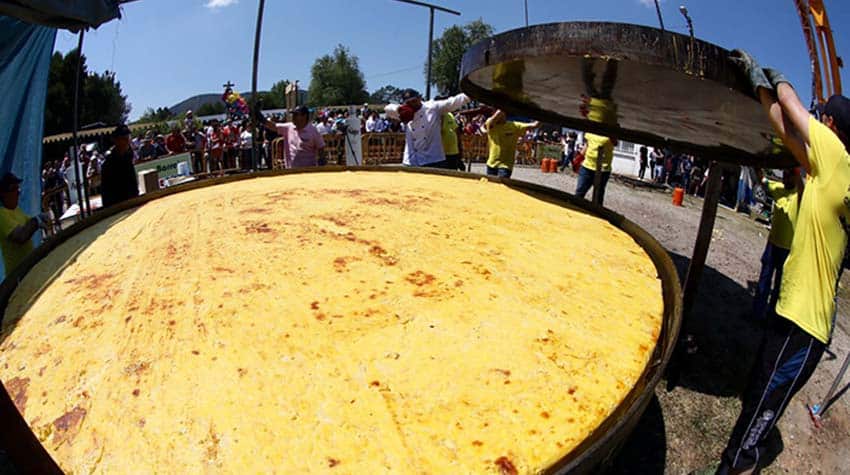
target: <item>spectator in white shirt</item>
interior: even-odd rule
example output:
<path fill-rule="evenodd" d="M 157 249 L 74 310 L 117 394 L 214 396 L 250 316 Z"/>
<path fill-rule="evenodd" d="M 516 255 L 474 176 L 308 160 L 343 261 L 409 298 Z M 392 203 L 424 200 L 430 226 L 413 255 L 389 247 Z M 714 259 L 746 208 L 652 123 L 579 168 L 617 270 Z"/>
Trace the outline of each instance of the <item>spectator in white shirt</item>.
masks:
<path fill-rule="evenodd" d="M 386 113 L 389 118 L 399 118 L 402 123 L 406 124 L 406 141 L 403 162 L 404 166 L 442 168 L 451 169 L 451 164 L 447 162 L 441 139 L 442 117 L 446 113 L 458 110 L 469 102 L 470 98 L 464 94 L 458 95 L 442 101 L 427 101 L 423 102 L 418 92 L 412 89 L 406 89 L 402 94 L 403 105 L 391 104 L 386 107 Z"/>
<path fill-rule="evenodd" d="M 253 135 L 249 125 L 248 121 L 244 121 L 242 125 L 243 129 L 239 137 L 239 146 L 240 150 L 239 165 L 242 170 L 250 170 L 253 166 Z"/>
<path fill-rule="evenodd" d="M 333 127 L 330 122 L 328 114 L 325 114 L 321 116 L 319 123 L 316 126 L 317 131 L 322 135 L 327 135 L 333 133 Z"/>
<path fill-rule="evenodd" d="M 377 130 L 380 124 L 380 119 L 377 112 L 372 112 L 366 122 L 365 128 L 367 133 L 376 133 L 381 131 Z"/>

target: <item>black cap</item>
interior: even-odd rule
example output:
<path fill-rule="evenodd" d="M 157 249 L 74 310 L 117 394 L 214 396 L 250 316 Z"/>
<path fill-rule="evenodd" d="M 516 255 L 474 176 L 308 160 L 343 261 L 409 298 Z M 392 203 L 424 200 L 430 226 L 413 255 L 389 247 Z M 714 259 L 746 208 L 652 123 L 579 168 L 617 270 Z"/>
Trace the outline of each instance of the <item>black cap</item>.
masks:
<path fill-rule="evenodd" d="M 406 102 L 409 100 L 417 98 L 421 98 L 421 96 L 419 92 L 413 89 L 408 88 L 402 91 L 401 96 L 402 102 Z"/>
<path fill-rule="evenodd" d="M 127 136 L 132 135 L 128 126 L 124 124 L 120 124 L 113 130 L 111 134 L 113 138 L 118 137 Z"/>
<path fill-rule="evenodd" d="M 5 192 L 10 191 L 12 187 L 21 184 L 22 180 L 10 172 L 6 172 L 0 179 L 0 192 Z"/>
<path fill-rule="evenodd" d="M 295 108 L 292 112 L 293 114 L 304 115 L 309 115 L 310 111 L 308 107 L 304 106 L 300 106 Z"/>
<path fill-rule="evenodd" d="M 841 95 L 833 95 L 827 102 L 822 113 L 832 118 L 836 127 L 839 132 L 843 133 L 846 139 L 850 139 L 850 99 Z"/>

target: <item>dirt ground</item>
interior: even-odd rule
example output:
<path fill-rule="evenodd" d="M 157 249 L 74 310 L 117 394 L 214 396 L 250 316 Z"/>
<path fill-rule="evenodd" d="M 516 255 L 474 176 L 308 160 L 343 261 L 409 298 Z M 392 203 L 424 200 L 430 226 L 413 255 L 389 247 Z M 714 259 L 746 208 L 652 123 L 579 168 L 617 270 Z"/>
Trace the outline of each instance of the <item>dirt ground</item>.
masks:
<path fill-rule="evenodd" d="M 700 351 L 685 361 L 679 385 L 668 393 L 665 380 L 656 390 L 656 397 L 618 458 L 612 473 L 682 474 L 717 463 L 740 408 L 739 394 L 743 391 L 763 329 L 746 318 L 760 269 L 760 260 L 768 233 L 767 227 L 722 206 L 718 213 L 711 245 L 693 314 L 688 320 L 688 331 L 696 336 Z M 771 436 L 773 448 L 763 473 L 822 474 L 850 473 L 850 395 L 832 406 L 822 429 L 814 429 L 805 404 L 818 403 L 826 394 L 850 348 L 848 316 L 850 312 L 850 273 L 844 273 L 839 297 L 838 324 L 830 349 L 838 358 L 825 356 L 811 380 L 790 403 L 786 413 Z M 683 207 L 672 206 L 670 193 L 633 188 L 612 180 L 607 189 L 605 205 L 646 229 L 667 249 L 677 266 L 682 281 L 692 253 L 701 212 L 702 199 L 688 196 Z M 516 168 L 513 178 L 573 192 L 576 178 L 567 174 L 542 174 L 537 168 Z M 472 170 L 481 173 L 481 166 Z"/>

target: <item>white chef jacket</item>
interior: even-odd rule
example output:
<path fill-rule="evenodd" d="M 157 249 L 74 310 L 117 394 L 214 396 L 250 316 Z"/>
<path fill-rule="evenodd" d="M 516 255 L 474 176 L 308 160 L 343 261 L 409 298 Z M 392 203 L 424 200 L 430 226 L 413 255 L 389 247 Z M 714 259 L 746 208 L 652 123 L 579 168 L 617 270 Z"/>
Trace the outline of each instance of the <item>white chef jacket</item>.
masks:
<path fill-rule="evenodd" d="M 403 158 L 403 165 L 408 166 L 418 167 L 446 160 L 441 138 L 442 116 L 449 112 L 454 112 L 470 102 L 470 98 L 464 94 L 459 95 L 440 101 L 431 101 L 423 102 L 422 106 L 415 114 L 413 119 L 406 128 L 406 141 Z"/>

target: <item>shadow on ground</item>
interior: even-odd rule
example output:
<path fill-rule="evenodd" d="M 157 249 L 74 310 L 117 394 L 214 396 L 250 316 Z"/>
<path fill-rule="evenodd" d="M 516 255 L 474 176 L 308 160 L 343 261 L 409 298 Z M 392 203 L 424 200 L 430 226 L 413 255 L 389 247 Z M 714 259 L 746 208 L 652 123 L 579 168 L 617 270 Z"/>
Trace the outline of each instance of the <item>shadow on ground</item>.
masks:
<path fill-rule="evenodd" d="M 744 388 L 763 334 L 762 324 L 753 320 L 750 315 L 752 297 L 749 290 L 713 268 L 706 266 L 703 272 L 693 310 L 684 317 L 682 334 L 692 334 L 699 349 L 695 354 L 683 355 L 678 362 L 681 373 L 676 385 L 705 394 L 726 397 L 740 395 Z M 687 257 L 670 253 L 683 282 L 690 261 Z"/>
<path fill-rule="evenodd" d="M 665 425 L 661 406 L 657 397 L 653 397 L 630 437 L 618 454 L 612 466 L 605 474 L 610 475 L 622 475 L 638 473 L 649 475 L 664 474 L 666 463 L 667 443 Z"/>

